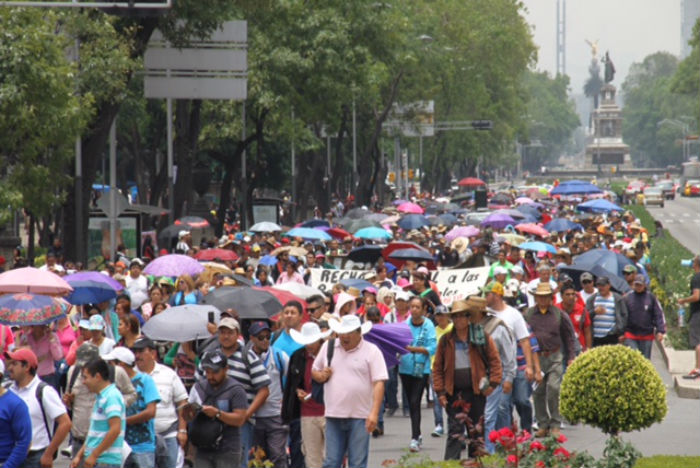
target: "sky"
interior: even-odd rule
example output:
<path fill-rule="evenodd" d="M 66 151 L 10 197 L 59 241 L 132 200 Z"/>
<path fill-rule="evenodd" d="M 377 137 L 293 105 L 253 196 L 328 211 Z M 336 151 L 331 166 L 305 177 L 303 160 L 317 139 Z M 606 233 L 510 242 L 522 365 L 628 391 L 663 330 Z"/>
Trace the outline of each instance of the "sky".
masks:
<path fill-rule="evenodd" d="M 599 41 L 598 53 L 601 58 L 608 51 L 616 69 L 614 85 L 620 88 L 632 63 L 641 61 L 648 55 L 658 51 L 666 51 L 678 56 L 680 52 L 680 6 L 681 0 L 566 0 L 566 73 L 571 77 L 571 93 L 580 94 L 588 73 L 588 67 L 591 61 L 591 48 L 584 40 Z M 556 71 L 556 14 L 557 0 L 522 0 L 526 8 L 526 19 L 533 27 L 534 42 L 538 47 L 538 69 L 548 71 L 553 75 Z"/>

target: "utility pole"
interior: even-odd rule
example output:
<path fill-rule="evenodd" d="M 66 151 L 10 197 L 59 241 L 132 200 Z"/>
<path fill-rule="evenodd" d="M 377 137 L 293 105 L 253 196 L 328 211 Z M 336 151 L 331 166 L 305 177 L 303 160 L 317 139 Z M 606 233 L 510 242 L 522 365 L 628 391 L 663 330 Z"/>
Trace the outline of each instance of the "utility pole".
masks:
<path fill-rule="evenodd" d="M 295 155 L 295 141 L 294 143 L 295 135 L 294 129 L 295 117 L 294 109 L 293 105 L 291 110 L 292 128 L 291 155 L 291 165 L 292 187 L 292 221 L 294 222 L 296 219 L 296 205 L 297 201 L 296 190 L 296 178 Z"/>

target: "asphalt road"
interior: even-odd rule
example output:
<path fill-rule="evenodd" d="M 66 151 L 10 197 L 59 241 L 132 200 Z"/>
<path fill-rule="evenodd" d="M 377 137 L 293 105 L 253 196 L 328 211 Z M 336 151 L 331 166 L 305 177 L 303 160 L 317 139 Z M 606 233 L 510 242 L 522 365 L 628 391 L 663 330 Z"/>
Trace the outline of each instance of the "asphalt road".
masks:
<path fill-rule="evenodd" d="M 646 207 L 650 213 L 655 219 L 659 220 L 662 224 L 678 241 L 695 254 L 700 253 L 700 198 L 681 197 L 678 193 L 675 200 L 667 200 L 663 209 L 655 205 Z"/>

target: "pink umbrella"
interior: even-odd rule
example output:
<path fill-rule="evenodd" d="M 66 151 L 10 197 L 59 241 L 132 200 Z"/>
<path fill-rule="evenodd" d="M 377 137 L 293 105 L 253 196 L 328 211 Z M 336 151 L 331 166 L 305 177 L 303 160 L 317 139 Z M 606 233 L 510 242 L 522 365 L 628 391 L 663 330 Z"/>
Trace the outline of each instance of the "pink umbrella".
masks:
<path fill-rule="evenodd" d="M 532 234 L 541 237 L 545 237 L 549 236 L 549 232 L 541 226 L 537 224 L 531 223 L 525 223 L 521 224 L 515 225 L 515 229 L 521 232 Z"/>
<path fill-rule="evenodd" d="M 192 276 L 202 273 L 205 267 L 196 260 L 186 255 L 176 254 L 169 254 L 157 258 L 149 263 L 143 271 L 147 275 L 175 277 L 185 274 Z"/>
<path fill-rule="evenodd" d="M 527 197 L 520 197 L 515 199 L 515 204 L 531 204 L 536 203 L 531 198 Z"/>
<path fill-rule="evenodd" d="M 473 226 L 456 226 L 448 232 L 445 236 L 446 241 L 450 242 L 459 237 L 471 237 L 479 235 L 480 231 L 479 229 Z"/>
<path fill-rule="evenodd" d="M 73 288 L 64 279 L 52 272 L 31 267 L 25 267 L 8 271 L 0 274 L 0 293 L 28 293 L 50 295 L 62 295 L 72 292 Z"/>
<path fill-rule="evenodd" d="M 424 209 L 420 206 L 414 203 L 410 202 L 405 202 L 407 203 L 403 203 L 397 207 L 397 211 L 405 213 L 418 214 L 422 214 L 424 213 Z"/>

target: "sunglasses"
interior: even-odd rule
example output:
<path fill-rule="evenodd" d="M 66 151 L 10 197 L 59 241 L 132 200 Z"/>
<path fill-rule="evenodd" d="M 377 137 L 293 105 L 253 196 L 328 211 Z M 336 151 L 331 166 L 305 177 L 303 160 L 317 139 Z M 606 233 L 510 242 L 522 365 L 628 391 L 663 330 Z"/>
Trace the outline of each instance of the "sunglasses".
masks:
<path fill-rule="evenodd" d="M 589 284 L 594 282 L 591 280 L 584 280 L 583 279 L 582 284 Z"/>
<path fill-rule="evenodd" d="M 264 341 L 272 339 L 271 338 L 271 334 L 267 334 L 263 335 L 259 335 L 255 338 L 261 341 Z"/>
<path fill-rule="evenodd" d="M 324 306 L 320 306 L 316 307 L 307 307 L 307 311 L 311 313 L 315 312 L 315 311 L 320 309 Z"/>

